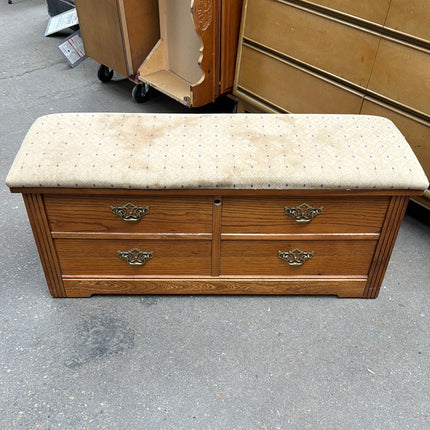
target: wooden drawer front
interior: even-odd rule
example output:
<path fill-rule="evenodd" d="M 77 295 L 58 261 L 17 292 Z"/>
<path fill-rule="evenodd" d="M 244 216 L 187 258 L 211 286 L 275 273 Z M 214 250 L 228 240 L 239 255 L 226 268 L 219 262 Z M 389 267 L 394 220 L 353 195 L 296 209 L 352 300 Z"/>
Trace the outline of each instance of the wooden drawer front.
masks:
<path fill-rule="evenodd" d="M 306 0 L 302 3 L 307 3 L 319 5 L 331 9 L 380 24 L 384 24 L 385 19 L 390 0 L 347 0 Z M 428 0 L 421 0 L 426 1 Z"/>
<path fill-rule="evenodd" d="M 416 37 L 430 42 L 430 2 L 427 0 L 391 0 L 391 3 L 386 22 L 386 26 L 401 32 L 412 35 Z"/>
<path fill-rule="evenodd" d="M 415 153 L 428 177 L 430 177 L 430 124 L 424 121 L 388 106 L 378 102 L 370 100 L 366 98 L 363 105 L 361 114 L 383 116 L 392 120 L 405 137 Z"/>
<path fill-rule="evenodd" d="M 243 46 L 238 77 L 238 87 L 252 94 L 258 95 L 259 99 L 266 101 L 288 112 L 301 113 L 359 113 L 362 100 L 362 96 L 350 91 L 343 87 L 322 79 L 295 66 L 290 63 L 278 59 L 248 46 Z"/>
<path fill-rule="evenodd" d="M 376 245 L 376 241 L 361 240 L 357 241 L 268 241 L 247 241 L 241 240 L 231 241 L 227 240 L 221 242 L 220 275 L 275 276 L 361 276 L 367 275 Z M 290 265 L 278 257 L 278 251 L 285 252 L 299 250 L 303 252 L 313 252 L 312 258 L 306 261 L 301 265 Z"/>
<path fill-rule="evenodd" d="M 389 199 L 388 197 L 368 198 L 311 198 L 301 199 L 265 198 L 233 198 L 225 197 L 223 201 L 222 218 L 222 233 L 255 233 L 266 234 L 271 233 L 275 234 L 290 233 L 294 234 L 307 233 L 376 233 L 380 231 L 385 215 Z M 284 213 L 284 207 L 303 209 L 303 202 L 314 208 L 322 208 L 321 214 L 316 216 L 309 222 L 299 222 Z"/>
<path fill-rule="evenodd" d="M 407 45 L 393 42 L 382 38 L 369 84 L 369 90 L 373 91 L 389 98 L 401 104 L 430 116 L 430 53 L 420 49 L 416 49 Z"/>
<path fill-rule="evenodd" d="M 135 232 L 156 233 L 176 233 L 180 232 L 195 233 L 210 233 L 212 228 L 212 200 L 208 197 L 164 197 L 114 196 L 110 197 L 92 196 L 73 196 L 45 195 L 44 199 L 51 230 L 55 232 L 67 231 L 72 232 L 100 232 L 131 233 Z M 149 213 L 136 222 L 124 221 L 118 216 L 112 213 L 111 206 L 120 207 L 129 202 L 139 207 L 149 206 Z"/>
<path fill-rule="evenodd" d="M 161 276 L 210 275 L 211 263 L 211 242 L 204 240 L 139 240 L 90 240 L 68 239 L 58 239 L 54 241 L 63 275 L 113 276 L 124 275 L 142 276 L 153 275 Z M 118 256 L 118 251 L 129 251 L 135 249 L 146 252 L 152 252 L 154 256 L 142 265 L 132 265 Z M 137 251 L 133 253 L 137 255 Z"/>
<path fill-rule="evenodd" d="M 253 0 L 248 3 L 246 23 L 244 37 L 288 56 L 336 75 L 365 88 L 367 84 L 378 45 L 379 38 L 375 35 L 307 11 L 278 1 L 268 0 Z"/>

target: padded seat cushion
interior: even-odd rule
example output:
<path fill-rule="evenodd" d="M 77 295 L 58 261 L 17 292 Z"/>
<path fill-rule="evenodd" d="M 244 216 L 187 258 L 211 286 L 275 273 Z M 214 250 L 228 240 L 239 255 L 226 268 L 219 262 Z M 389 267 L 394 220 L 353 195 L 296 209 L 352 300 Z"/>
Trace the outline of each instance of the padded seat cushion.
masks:
<path fill-rule="evenodd" d="M 9 187 L 63 187 L 86 188 L 167 189 L 366 189 L 406 189 L 423 190 L 428 187 L 428 180 L 408 143 L 390 120 L 381 117 L 350 115 L 200 114 L 127 114 L 105 113 L 70 113 L 48 115 L 38 119 L 28 132 L 12 166 L 6 181 Z"/>

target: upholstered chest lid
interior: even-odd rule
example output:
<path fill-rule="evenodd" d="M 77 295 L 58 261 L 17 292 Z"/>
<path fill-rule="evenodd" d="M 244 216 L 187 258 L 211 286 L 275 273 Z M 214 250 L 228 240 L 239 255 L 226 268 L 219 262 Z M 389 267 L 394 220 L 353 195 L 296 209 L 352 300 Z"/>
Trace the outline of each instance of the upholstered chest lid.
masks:
<path fill-rule="evenodd" d="M 244 189 L 398 189 L 425 190 L 428 186 L 428 181 L 410 146 L 392 122 L 382 117 L 353 115 L 197 114 L 154 114 L 74 113 L 48 115 L 38 119 L 29 130 L 12 166 L 6 181 L 9 187 L 65 187 L 88 188 L 173 189 L 203 188 Z"/>

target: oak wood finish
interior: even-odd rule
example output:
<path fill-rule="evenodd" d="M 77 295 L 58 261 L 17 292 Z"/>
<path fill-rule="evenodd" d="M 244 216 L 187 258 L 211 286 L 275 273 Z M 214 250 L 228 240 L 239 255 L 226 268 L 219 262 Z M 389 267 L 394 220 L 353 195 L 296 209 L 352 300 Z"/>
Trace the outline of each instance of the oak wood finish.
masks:
<path fill-rule="evenodd" d="M 12 189 L 23 194 L 51 296 L 56 297 L 88 297 L 94 294 L 329 294 L 341 297 L 377 297 L 409 195 L 418 193 L 401 190 L 308 191 L 232 190 L 174 190 L 158 191 L 130 190 L 40 189 L 38 195 L 27 189 Z M 150 214 L 136 222 L 123 221 L 109 211 L 111 206 L 126 201 L 150 205 Z M 284 206 L 304 204 L 324 206 L 324 210 L 309 223 L 298 223 L 284 213 Z M 278 257 L 278 251 L 289 251 L 294 249 L 313 253 L 312 258 L 300 265 L 291 265 Z M 151 258 L 141 265 L 130 265 L 117 253 L 134 249 L 153 253 Z"/>
<path fill-rule="evenodd" d="M 243 241 L 235 240 L 223 240 L 221 244 L 221 255 L 220 274 L 242 276 L 245 272 L 247 276 L 275 276 L 279 277 L 288 276 L 342 276 L 346 277 L 365 276 L 368 272 L 377 241 L 369 240 L 345 241 L 340 238 L 334 241 L 314 240 L 300 240 L 268 241 L 263 238 L 256 240 Z M 313 257 L 301 266 L 291 266 L 278 257 L 278 251 L 288 251 L 298 249 L 305 252 L 314 252 Z"/>
<path fill-rule="evenodd" d="M 66 297 L 66 295 L 57 256 L 51 236 L 43 203 L 42 196 L 39 194 L 24 193 L 23 198 L 38 251 L 50 294 L 54 297 Z"/>
<path fill-rule="evenodd" d="M 73 276 L 102 274 L 106 276 L 146 276 L 150 275 L 169 276 L 179 276 L 194 275 L 209 276 L 211 267 L 211 240 L 177 240 L 173 241 L 128 239 L 129 240 L 104 239 L 100 240 L 66 239 L 56 239 L 54 242 L 63 275 Z M 141 266 L 132 266 L 118 256 L 117 251 L 127 251 L 135 248 L 147 252 L 153 252 L 153 257 Z"/>
<path fill-rule="evenodd" d="M 408 198 L 396 196 L 392 198 L 381 232 L 381 238 L 377 246 L 374 258 L 372 262 L 364 294 L 367 298 L 374 298 L 378 296 L 380 288 L 394 245 L 408 202 Z"/>
<path fill-rule="evenodd" d="M 208 278 L 167 280 L 158 278 L 154 279 L 149 278 L 144 280 L 136 279 L 99 278 L 95 279 L 86 278 L 70 280 L 64 277 L 64 287 L 68 297 L 89 297 L 94 294 L 217 294 L 230 295 L 235 294 L 298 295 L 317 295 L 322 294 L 348 298 L 363 298 L 363 291 L 367 280 L 359 278 L 331 278 L 327 279 L 321 278 L 316 279 L 308 278 L 268 278 L 263 280 L 259 278 L 238 279 L 232 278 Z"/>
<path fill-rule="evenodd" d="M 200 37 L 202 45 L 199 53 L 200 57 L 198 64 L 201 68 L 203 77 L 200 81 L 196 81 L 192 86 L 192 94 L 193 106 L 201 106 L 209 102 L 206 100 L 214 101 L 220 94 L 219 78 L 220 68 L 220 9 L 220 0 L 212 0 L 212 4 L 209 8 L 209 2 L 200 0 L 194 0 L 192 11 L 195 29 Z M 217 53 L 217 55 L 212 54 Z"/>
<path fill-rule="evenodd" d="M 221 30 L 220 53 L 221 57 L 220 64 L 220 89 L 221 95 L 232 91 L 234 80 L 234 74 L 235 70 L 237 49 L 243 1 L 241 0 L 221 0 Z"/>
<path fill-rule="evenodd" d="M 383 197 L 366 199 L 362 198 L 355 199 L 351 198 L 321 198 L 313 197 L 305 201 L 313 207 L 322 208 L 322 214 L 317 216 L 308 224 L 299 224 L 292 218 L 284 214 L 284 207 L 295 207 L 301 203 L 301 199 L 277 198 L 241 198 L 225 197 L 223 201 L 223 215 L 222 233 L 253 233 L 257 231 L 261 234 L 283 234 L 292 233 L 296 234 L 349 233 L 375 233 L 380 231 L 380 227 L 385 217 L 389 199 Z"/>
<path fill-rule="evenodd" d="M 212 229 L 212 222 L 211 199 L 207 197 L 170 197 L 150 196 L 146 198 L 126 196 L 105 197 L 101 196 L 94 197 L 84 196 L 77 197 L 57 195 L 46 195 L 44 199 L 46 210 L 50 223 L 50 227 L 53 232 L 97 232 L 124 233 L 124 221 L 118 216 L 112 214 L 111 206 L 119 207 L 129 202 L 141 207 L 148 207 L 149 213 L 136 222 L 127 222 L 127 233 L 210 233 Z"/>

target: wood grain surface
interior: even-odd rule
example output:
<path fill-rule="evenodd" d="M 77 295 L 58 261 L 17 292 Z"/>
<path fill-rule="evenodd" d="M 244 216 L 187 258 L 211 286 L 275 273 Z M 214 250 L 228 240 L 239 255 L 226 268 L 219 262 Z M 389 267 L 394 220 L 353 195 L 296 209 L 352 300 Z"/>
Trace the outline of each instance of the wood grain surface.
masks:
<path fill-rule="evenodd" d="M 306 199 L 266 198 L 239 198 L 225 197 L 223 201 L 222 226 L 222 233 L 284 233 L 304 234 L 319 233 L 372 233 L 379 232 L 386 213 L 389 200 L 389 197 L 369 198 L 320 198 L 314 197 Z M 308 223 L 299 223 L 293 218 L 284 214 L 284 207 L 294 208 L 305 202 L 315 208 L 322 208 L 322 213 L 318 215 Z"/>
<path fill-rule="evenodd" d="M 330 294 L 342 297 L 377 297 L 408 199 L 409 191 L 358 191 L 259 191 L 205 190 L 130 192 L 124 191 L 92 195 L 92 190 L 63 190 L 45 194 L 24 193 L 24 198 L 50 292 L 53 297 L 87 297 L 93 294 Z M 150 206 L 150 214 L 137 223 L 123 221 L 111 213 L 110 204 L 123 204 L 128 201 Z M 304 203 L 323 207 L 323 212 L 307 224 L 300 224 L 284 214 L 284 206 Z M 279 257 L 278 251 L 312 252 L 312 257 L 301 265 L 290 265 Z M 117 251 L 137 253 L 141 251 L 152 254 L 142 265 L 129 264 Z"/>
<path fill-rule="evenodd" d="M 53 232 L 95 232 L 118 233 L 210 233 L 212 229 L 212 199 L 208 197 L 159 197 L 152 196 L 146 197 L 132 197 L 127 195 L 106 197 L 100 196 L 95 197 L 85 196 L 68 197 L 58 195 L 54 196 L 46 195 L 44 199 L 50 227 Z M 149 206 L 149 214 L 144 216 L 137 222 L 124 221 L 118 216 L 112 213 L 111 206 L 119 207 L 129 202 L 141 207 Z"/>
<path fill-rule="evenodd" d="M 117 275 L 144 276 L 157 274 L 161 276 L 210 275 L 211 267 L 211 244 L 209 240 L 204 241 L 182 240 L 171 241 L 149 240 L 94 240 L 72 239 L 55 239 L 55 246 L 63 275 Z M 130 265 L 118 256 L 118 251 L 128 251 L 135 248 L 153 253 L 153 258 L 147 261 L 144 265 L 138 266 Z"/>
<path fill-rule="evenodd" d="M 367 241 L 344 241 L 340 240 L 334 241 L 315 240 L 307 241 L 266 241 L 260 238 L 259 240 L 249 241 L 236 241 L 224 240 L 221 244 L 221 252 L 220 275 L 277 276 L 346 276 L 365 276 L 368 272 L 377 241 L 373 240 Z M 291 266 L 278 257 L 278 251 L 288 251 L 298 249 L 305 252 L 314 252 L 313 257 L 300 266 Z"/>

